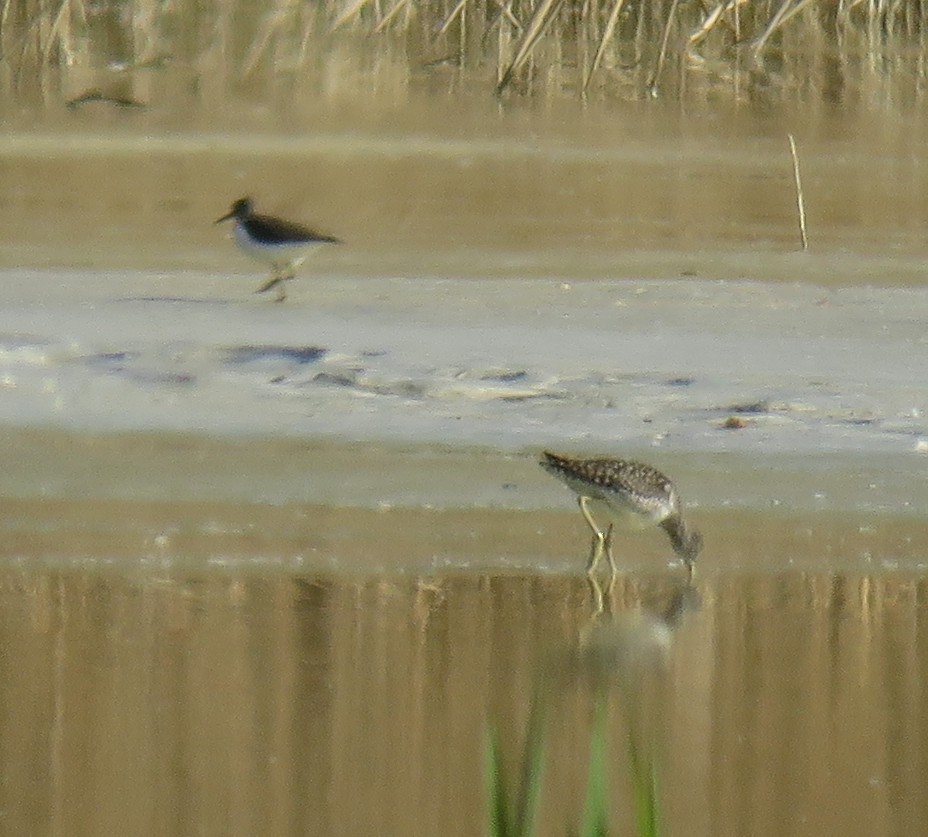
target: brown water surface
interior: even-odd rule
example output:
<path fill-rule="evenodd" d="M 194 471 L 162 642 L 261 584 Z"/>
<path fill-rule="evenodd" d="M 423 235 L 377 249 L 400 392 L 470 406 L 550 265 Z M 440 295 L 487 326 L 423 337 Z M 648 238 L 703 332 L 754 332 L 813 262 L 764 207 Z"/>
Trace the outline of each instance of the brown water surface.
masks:
<path fill-rule="evenodd" d="M 664 834 L 912 834 L 928 811 L 923 779 L 928 742 L 928 709 L 922 693 L 926 655 L 928 532 L 924 517 L 854 509 L 852 470 L 758 472 L 734 457 L 716 463 L 717 473 L 700 480 L 699 459 L 678 461 L 681 484 L 693 485 L 691 518 L 707 541 L 690 588 L 660 531 L 616 537 L 621 575 L 614 586 L 584 577 L 589 534 L 569 497 L 526 457 L 446 451 L 135 435 L 121 438 L 33 431 L 6 435 L 0 512 L 0 827 L 10 834 L 484 834 L 484 737 L 488 720 L 499 725 L 506 762 L 516 767 L 531 704 L 540 692 L 549 703 L 541 833 L 558 835 L 576 828 L 584 798 L 595 683 L 605 689 L 610 715 L 610 794 L 616 827 L 631 828 L 626 734 L 641 737 L 656 754 Z M 821 490 L 846 510 L 803 511 L 803 496 Z M 360 459 L 377 473 L 350 493 L 350 462 Z M 726 508 L 729 482 L 745 487 L 741 507 Z M 763 491 L 778 493 L 779 511 L 756 508 Z M 198 461 L 198 482 L 182 479 L 190 456 Z M 319 502 L 300 502 L 300 485 Z M 277 492 L 274 504 L 252 498 Z"/>
<path fill-rule="evenodd" d="M 366 276 L 407 275 L 597 278 L 670 278 L 688 275 L 719 279 L 755 278 L 843 285 L 850 283 L 905 284 L 922 281 L 926 144 L 916 139 L 917 121 L 902 142 L 881 121 L 802 125 L 801 116 L 775 120 L 736 114 L 717 121 L 666 113 L 560 112 L 541 114 L 500 113 L 485 103 L 470 103 L 437 123 L 433 104 L 413 99 L 388 123 L 366 115 L 354 122 L 325 113 L 306 131 L 292 135 L 243 133 L 239 130 L 146 133 L 144 118 L 128 117 L 102 136 L 88 123 L 62 117 L 0 139 L 0 200 L 7 226 L 0 267 L 22 266 L 247 272 L 249 266 L 210 224 L 236 197 L 251 193 L 263 210 L 303 220 L 348 242 L 316 260 L 316 270 Z M 797 266 L 782 259 L 800 247 L 795 192 L 786 134 L 792 130 L 799 138 L 812 258 Z"/>
<path fill-rule="evenodd" d="M 666 834 L 855 835 L 917 833 L 928 812 L 924 775 L 928 748 L 928 708 L 921 685 L 926 675 L 928 530 L 922 520 L 885 521 L 873 530 L 848 517 L 705 513 L 696 518 L 710 540 L 690 592 L 656 540 L 623 541 L 623 562 L 637 570 L 620 578 L 596 615 L 597 594 L 582 575 L 587 539 L 573 512 L 359 510 L 25 501 L 3 504 L 0 585 L 0 659 L 2 667 L 0 826 L 8 834 L 483 834 L 483 741 L 488 718 L 500 725 L 507 760 L 514 764 L 537 681 L 551 700 L 541 833 L 555 835 L 577 827 L 585 790 L 594 673 L 570 664 L 595 622 L 617 649 L 605 671 L 611 715 L 610 784 L 617 825 L 629 824 L 628 766 L 622 742 L 631 717 L 656 745 Z M 829 570 L 828 566 L 902 563 L 921 555 L 919 571 Z M 650 721 L 629 714 L 629 699 L 650 708 Z"/>

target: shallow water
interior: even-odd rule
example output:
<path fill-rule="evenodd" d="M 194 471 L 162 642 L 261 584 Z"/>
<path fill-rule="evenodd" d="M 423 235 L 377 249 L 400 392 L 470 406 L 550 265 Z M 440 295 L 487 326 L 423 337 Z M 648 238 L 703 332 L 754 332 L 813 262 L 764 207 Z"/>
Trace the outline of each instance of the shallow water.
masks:
<path fill-rule="evenodd" d="M 4 666 L 2 820 L 8 833 L 482 834 L 483 738 L 488 717 L 500 726 L 508 761 L 516 759 L 536 681 L 549 700 L 541 834 L 559 834 L 577 825 L 583 802 L 594 683 L 605 679 L 611 716 L 610 784 L 616 823 L 627 826 L 630 801 L 623 743 L 629 723 L 655 747 L 667 834 L 842 834 L 916 833 L 928 807 L 923 779 L 927 716 L 920 689 L 925 673 L 928 533 L 923 520 L 891 521 L 866 531 L 854 518 L 708 514 L 698 517 L 710 540 L 689 593 L 680 572 L 646 536 L 622 546 L 628 572 L 605 597 L 603 613 L 583 574 L 586 533 L 563 514 L 357 510 L 33 501 L 5 505 L 0 614 Z M 591 629 L 602 652 L 581 665 Z M 918 572 L 906 566 L 913 553 L 923 557 Z M 649 709 L 630 716 L 632 698 Z"/>
<path fill-rule="evenodd" d="M 531 702 L 540 692 L 549 702 L 541 834 L 560 834 L 577 826 L 584 796 L 595 685 L 604 682 L 610 714 L 610 793 L 615 826 L 631 828 L 625 736 L 631 731 L 654 749 L 659 778 L 665 834 L 872 834 L 918 830 L 928 804 L 922 781 L 928 719 L 920 690 L 925 665 L 928 533 L 923 513 L 893 514 L 910 492 L 880 457 L 779 458 L 762 467 L 737 455 L 673 456 L 679 482 L 695 501 L 690 518 L 706 537 L 691 589 L 660 531 L 616 536 L 621 575 L 613 589 L 585 578 L 589 534 L 572 501 L 528 456 L 467 449 L 145 434 L 119 436 L 30 430 L 4 435 L 0 490 L 0 659 L 4 662 L 0 817 L 9 833 L 394 834 L 483 834 L 483 745 L 487 719 L 499 725 L 506 761 L 516 766 Z"/>

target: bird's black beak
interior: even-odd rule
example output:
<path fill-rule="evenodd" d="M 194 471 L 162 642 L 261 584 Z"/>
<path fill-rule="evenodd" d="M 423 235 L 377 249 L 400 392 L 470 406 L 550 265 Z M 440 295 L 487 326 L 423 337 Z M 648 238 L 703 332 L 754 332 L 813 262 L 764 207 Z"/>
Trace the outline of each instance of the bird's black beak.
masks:
<path fill-rule="evenodd" d="M 233 210 L 219 218 L 213 224 L 218 224 L 235 217 L 235 212 Z"/>

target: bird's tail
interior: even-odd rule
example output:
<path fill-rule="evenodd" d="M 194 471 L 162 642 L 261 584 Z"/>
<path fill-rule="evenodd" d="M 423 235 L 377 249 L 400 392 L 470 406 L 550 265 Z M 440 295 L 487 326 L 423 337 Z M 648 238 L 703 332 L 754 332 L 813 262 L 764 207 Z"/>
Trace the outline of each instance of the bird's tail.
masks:
<path fill-rule="evenodd" d="M 555 475 L 565 474 L 570 472 L 568 466 L 570 460 L 557 454 L 544 451 L 542 455 L 543 457 L 538 463 L 547 471 Z"/>

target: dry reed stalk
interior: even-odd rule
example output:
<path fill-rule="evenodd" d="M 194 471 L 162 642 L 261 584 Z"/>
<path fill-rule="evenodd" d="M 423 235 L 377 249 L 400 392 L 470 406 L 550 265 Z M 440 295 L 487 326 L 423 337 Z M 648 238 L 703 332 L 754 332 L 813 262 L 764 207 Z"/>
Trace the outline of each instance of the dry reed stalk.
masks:
<path fill-rule="evenodd" d="M 872 83 L 869 93 L 887 102 L 914 83 L 918 100 L 928 98 L 924 60 L 928 47 L 922 0 L 795 0 L 701 0 L 697 4 L 668 0 L 632 3 L 621 0 L 579 0 L 566 14 L 563 0 L 317 0 L 272 0 L 240 59 L 220 43 L 219 50 L 226 73 L 248 76 L 272 56 L 302 67 L 317 40 L 323 19 L 328 29 L 347 29 L 368 35 L 400 27 L 420 33 L 428 44 L 453 32 L 461 65 L 495 63 L 498 94 L 509 88 L 526 67 L 536 65 L 552 83 L 547 91 L 535 83 L 526 94 L 555 95 L 562 89 L 578 89 L 585 98 L 610 49 L 635 50 L 635 58 L 609 95 L 625 98 L 637 96 L 645 86 L 650 95 L 700 96 L 710 85 L 718 91 L 722 84 L 701 81 L 684 60 L 679 78 L 670 78 L 666 66 L 699 46 L 700 57 L 720 68 L 719 77 L 734 79 L 731 96 L 743 97 L 742 84 L 763 84 L 765 97 L 785 96 L 798 82 L 828 95 L 817 68 L 823 60 L 833 63 L 850 96 Z M 126 7 L 118 20 L 103 23 L 90 14 L 91 0 L 0 0 L 0 66 L 8 71 L 0 82 L 15 91 L 21 79 L 55 88 L 44 75 L 54 67 L 83 66 L 113 46 L 105 33 L 131 19 L 135 59 L 125 62 L 134 69 L 150 54 L 170 55 L 183 51 L 212 49 L 209 37 L 196 46 L 174 33 L 219 28 L 210 9 L 218 4 L 239 33 L 254 16 L 234 13 L 253 4 L 253 0 L 221 0 L 213 5 L 177 0 L 105 0 L 104 7 Z M 740 75 L 745 53 L 731 50 L 731 43 L 747 45 L 745 52 L 757 60 L 774 47 L 773 36 L 792 33 L 778 49 L 778 76 Z M 181 28 L 172 21 L 180 13 L 186 22 Z"/>
<path fill-rule="evenodd" d="M 498 51 L 503 43 L 501 22 L 504 17 L 515 30 L 520 32 L 524 29 L 521 21 L 516 17 L 511 8 L 511 0 L 504 2 L 500 0 L 491 0 L 496 10 L 487 24 L 480 38 L 481 50 L 487 49 L 494 29 L 498 32 L 497 47 Z M 497 74 L 498 78 L 502 77 L 501 67 L 499 66 L 502 62 L 502 52 L 499 50 L 497 60 Z"/>
<path fill-rule="evenodd" d="M 278 10 L 267 15 L 266 19 L 258 35 L 254 40 L 243 61 L 241 72 L 241 78 L 247 78 L 255 70 L 272 40 L 276 37 L 286 21 L 287 14 L 286 10 Z"/>
<path fill-rule="evenodd" d="M 515 55 L 503 75 L 496 88 L 495 92 L 498 97 L 510 83 L 515 74 L 530 54 L 549 22 L 553 19 L 563 0 L 543 0 L 535 9 L 534 14 L 529 22 L 517 47 Z"/>
<path fill-rule="evenodd" d="M 437 31 L 438 36 L 444 35 L 453 22 L 460 16 L 463 24 L 464 18 L 463 13 L 467 0 L 460 0 L 448 15 Z"/>
<path fill-rule="evenodd" d="M 368 5 L 373 0 L 354 0 L 354 2 L 348 4 L 342 12 L 337 16 L 332 25 L 332 29 L 338 29 L 346 23 L 359 15 L 364 6 Z"/>
<path fill-rule="evenodd" d="M 648 82 L 647 87 L 648 95 L 652 98 L 657 98 L 658 94 L 657 83 L 665 61 L 670 32 L 673 20 L 678 4 L 678 0 L 672 0 L 665 24 L 659 54 L 654 71 Z"/>
<path fill-rule="evenodd" d="M 788 134 L 788 138 L 790 147 L 797 200 L 798 215 L 800 232 L 802 247 L 803 251 L 808 250 L 808 243 L 806 227 L 806 220 L 804 198 L 797 150 L 795 141 L 792 134 Z"/>
<path fill-rule="evenodd" d="M 401 11 L 409 5 L 410 0 L 398 0 L 393 7 L 383 18 L 374 30 L 375 33 L 379 33 L 389 26 L 392 21 L 399 13 Z"/>
<path fill-rule="evenodd" d="M 31 52 L 40 71 L 43 65 L 43 45 L 49 42 L 44 33 L 49 26 L 48 14 L 40 12 L 29 17 L 30 10 L 25 8 L 26 3 L 20 3 L 17 9 L 20 19 L 10 26 L 6 16 L 14 3 L 8 2 L 3 6 L 3 15 L 0 22 L 3 28 L 2 32 L 5 43 L 1 59 L 8 64 L 13 72 L 14 83 L 17 87 L 24 73 L 33 72 L 35 68 L 30 68 L 26 62 Z M 6 32 L 13 30 L 7 39 Z M 19 53 L 13 59 L 14 50 Z M 44 83 L 44 79 L 40 78 L 40 83 Z"/>
<path fill-rule="evenodd" d="M 764 31 L 752 44 L 752 54 L 756 61 L 764 49 L 768 40 L 777 29 L 801 11 L 812 0 L 800 0 L 790 9 L 793 0 L 783 0 L 781 5 L 770 20 Z"/>
<path fill-rule="evenodd" d="M 504 17 L 516 31 L 521 32 L 524 27 L 511 10 L 511 1 L 504 3 L 499 0 L 493 0 L 494 4 L 498 9 L 485 29 L 481 39 L 481 50 L 487 50 L 494 28 L 497 32 L 497 78 L 502 79 L 503 48 L 504 42 L 508 44 L 501 22 Z"/>
<path fill-rule="evenodd" d="M 704 17 L 699 26 L 694 29 L 688 37 L 689 46 L 694 46 L 704 40 L 710 33 L 720 22 L 724 22 L 724 14 L 733 10 L 737 16 L 739 6 L 747 2 L 747 0 L 725 0 L 725 2 L 720 2 Z"/>
<path fill-rule="evenodd" d="M 5 35 L 9 28 L 9 20 L 10 12 L 13 6 L 13 2 L 6 2 L 0 11 L 0 34 Z M 5 55 L 8 49 L 4 46 L 3 49 L 3 54 Z M 0 42 L 5 39 L 5 36 Z"/>
<path fill-rule="evenodd" d="M 312 38 L 315 33 L 316 23 L 315 15 L 311 10 L 310 19 L 312 24 L 303 27 L 303 32 L 298 52 L 297 65 L 301 67 L 305 65 L 312 47 Z"/>
<path fill-rule="evenodd" d="M 512 0 L 502 1 L 504 0 L 492 0 L 497 7 L 498 13 L 494 20 L 496 23 L 500 18 L 505 17 L 513 27 L 519 31 L 523 30 L 524 26 L 512 10 Z"/>
<path fill-rule="evenodd" d="M 599 65 L 606 48 L 607 43 L 611 40 L 618 21 L 619 15 L 624 4 L 624 0 L 615 0 L 592 63 L 581 88 L 581 94 L 585 95 L 593 75 L 596 71 Z"/>
<path fill-rule="evenodd" d="M 718 3 L 704 18 L 698 27 L 689 34 L 688 41 L 691 46 L 698 44 L 705 39 L 721 18 L 727 4 Z"/>
<path fill-rule="evenodd" d="M 51 54 L 56 44 L 62 49 L 66 56 L 66 61 L 69 65 L 74 61 L 74 52 L 64 30 L 70 31 L 70 20 L 73 4 L 72 0 L 64 0 L 61 4 L 49 29 L 42 52 L 41 60 L 43 64 L 49 63 Z M 83 13 L 82 5 L 78 1 L 77 5 Z"/>

